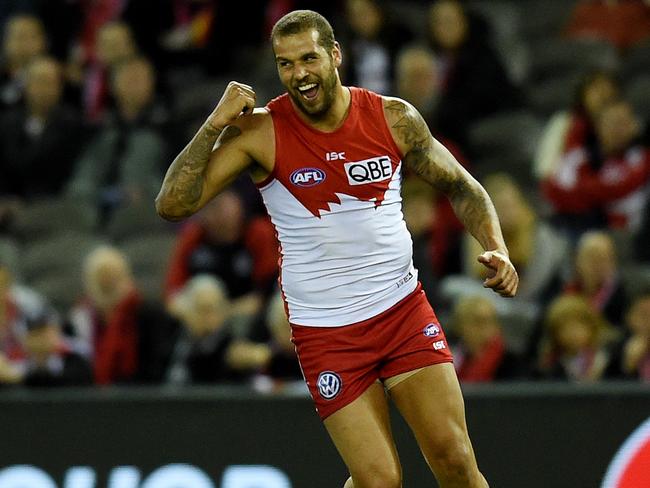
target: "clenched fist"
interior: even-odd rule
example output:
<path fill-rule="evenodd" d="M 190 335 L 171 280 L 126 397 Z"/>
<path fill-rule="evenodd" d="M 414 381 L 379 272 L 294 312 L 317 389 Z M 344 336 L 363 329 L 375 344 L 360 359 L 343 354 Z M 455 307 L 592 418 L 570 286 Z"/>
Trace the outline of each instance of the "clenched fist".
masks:
<path fill-rule="evenodd" d="M 216 107 L 208 118 L 207 122 L 213 127 L 218 130 L 222 130 L 227 126 L 231 124 L 240 116 L 252 113 L 254 107 L 256 102 L 256 94 L 251 86 L 233 81 L 231 81 L 228 85 Z"/>

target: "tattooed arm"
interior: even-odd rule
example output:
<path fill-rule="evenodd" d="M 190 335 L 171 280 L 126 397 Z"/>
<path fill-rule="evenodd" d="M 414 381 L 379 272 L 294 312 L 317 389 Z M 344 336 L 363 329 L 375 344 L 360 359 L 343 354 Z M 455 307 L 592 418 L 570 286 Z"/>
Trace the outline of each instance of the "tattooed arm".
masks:
<path fill-rule="evenodd" d="M 478 261 L 494 271 L 494 275 L 484 282 L 485 286 L 493 289 L 503 296 L 514 296 L 518 283 L 517 273 L 510 262 L 497 215 L 493 205 L 486 191 L 456 160 L 446 148 L 432 136 L 423 118 L 413 106 L 399 99 L 393 98 L 384 98 L 384 109 L 391 132 L 403 155 L 403 163 L 449 198 L 455 212 L 466 228 L 479 242 L 486 251 L 478 257 Z"/>
<path fill-rule="evenodd" d="M 160 191 L 156 199 L 156 208 L 159 215 L 168 220 L 179 220 L 195 213 L 228 184 L 240 173 L 253 164 L 250 142 L 259 123 L 260 113 L 252 114 L 256 96 L 251 87 L 231 81 L 217 106 L 189 143 L 173 161 L 166 174 Z"/>

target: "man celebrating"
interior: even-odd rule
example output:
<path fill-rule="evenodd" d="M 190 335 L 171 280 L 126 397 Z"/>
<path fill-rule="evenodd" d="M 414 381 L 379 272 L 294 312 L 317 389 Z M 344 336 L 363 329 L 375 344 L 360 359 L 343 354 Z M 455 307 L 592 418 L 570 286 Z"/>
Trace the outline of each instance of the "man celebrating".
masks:
<path fill-rule="evenodd" d="M 316 408 L 350 472 L 345 488 L 400 488 L 401 469 L 390 429 L 386 391 L 410 426 L 441 487 L 487 487 L 487 483 L 478 470 L 465 422 L 463 401 L 444 333 L 418 282 L 412 263 L 412 243 L 401 214 L 400 175 L 404 163 L 449 197 L 458 216 L 486 251 L 477 258 L 493 272 L 484 285 L 509 298 L 516 293 L 518 277 L 509 259 L 494 208 L 485 191 L 431 135 L 420 114 L 406 102 L 353 87 L 342 87 L 338 72 L 342 57 L 329 22 L 315 11 L 293 11 L 277 21 L 271 36 L 279 77 L 288 92 L 256 110 L 253 87 L 232 81 L 211 115 L 169 168 L 156 203 L 160 216 L 175 221 L 195 213 L 246 169 L 258 186 L 280 239 L 282 264 L 280 280 L 298 356 Z"/>

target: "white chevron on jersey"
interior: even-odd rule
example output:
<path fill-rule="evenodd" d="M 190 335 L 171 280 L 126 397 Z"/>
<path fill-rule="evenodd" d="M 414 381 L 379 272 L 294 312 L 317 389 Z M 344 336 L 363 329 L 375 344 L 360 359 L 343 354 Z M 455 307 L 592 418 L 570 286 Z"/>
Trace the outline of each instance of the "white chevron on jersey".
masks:
<path fill-rule="evenodd" d="M 282 253 L 281 285 L 288 307 L 289 319 L 292 324 L 308 326 L 342 326 L 368 319 L 386 310 L 411 293 L 417 287 L 417 272 L 412 265 L 412 241 L 402 215 L 400 189 L 401 162 L 392 176 L 383 201 L 379 205 L 374 201 L 365 201 L 346 194 L 336 193 L 340 203 L 328 202 L 329 210 L 320 210 L 320 217 L 316 217 L 276 178 L 260 189 L 269 214 L 278 234 Z"/>

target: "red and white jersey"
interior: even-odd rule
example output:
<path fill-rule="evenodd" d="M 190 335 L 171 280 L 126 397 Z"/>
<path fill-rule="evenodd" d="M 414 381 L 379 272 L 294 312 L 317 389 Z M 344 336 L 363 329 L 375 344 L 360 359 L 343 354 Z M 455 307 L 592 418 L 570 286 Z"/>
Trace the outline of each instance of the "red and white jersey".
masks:
<path fill-rule="evenodd" d="M 365 320 L 381 313 L 416 289 L 417 273 L 412 264 L 412 241 L 403 218 L 401 206 L 401 154 L 392 137 L 385 119 L 382 98 L 378 95 L 360 88 L 351 88 L 351 105 L 344 123 L 334 132 L 326 133 L 313 128 L 300 119 L 286 93 L 267 104 L 274 124 L 276 152 L 274 169 L 267 179 L 258 185 L 269 214 L 277 232 L 281 248 L 280 282 L 291 324 L 309 326 L 341 326 Z"/>

